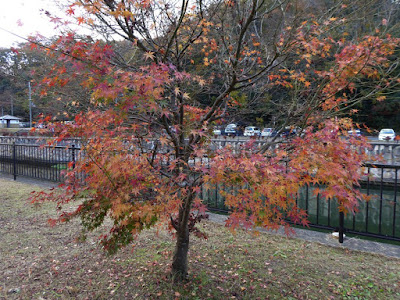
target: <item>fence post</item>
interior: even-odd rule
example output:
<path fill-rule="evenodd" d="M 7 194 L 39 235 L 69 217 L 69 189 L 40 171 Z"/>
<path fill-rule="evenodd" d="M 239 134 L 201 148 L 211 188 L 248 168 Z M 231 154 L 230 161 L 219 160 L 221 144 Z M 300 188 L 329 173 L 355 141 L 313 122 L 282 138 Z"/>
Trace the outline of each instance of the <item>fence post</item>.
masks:
<path fill-rule="evenodd" d="M 17 176 L 16 171 L 16 144 L 14 140 L 12 146 L 13 144 L 13 175 L 15 181 Z"/>
<path fill-rule="evenodd" d="M 73 161 L 72 167 L 74 170 L 75 166 L 75 161 L 76 163 L 75 154 L 75 149 L 76 149 L 74 144 L 72 144 L 72 163 Z"/>
<path fill-rule="evenodd" d="M 344 226 L 344 212 L 340 211 L 339 214 L 339 243 L 343 243 Z"/>

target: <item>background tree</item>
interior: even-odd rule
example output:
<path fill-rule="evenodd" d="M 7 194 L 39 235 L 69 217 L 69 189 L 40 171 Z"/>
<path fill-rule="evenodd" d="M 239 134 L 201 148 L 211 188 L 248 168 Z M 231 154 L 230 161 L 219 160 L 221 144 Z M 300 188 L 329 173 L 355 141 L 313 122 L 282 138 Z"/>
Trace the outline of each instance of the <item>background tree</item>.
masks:
<path fill-rule="evenodd" d="M 28 82 L 31 82 L 33 106 L 33 113 L 34 119 L 39 119 L 38 115 L 42 114 L 54 116 L 57 120 L 69 120 L 84 107 L 87 108 L 89 95 L 81 86 L 79 82 L 71 80 L 63 81 L 62 76 L 58 77 L 57 81 L 52 81 L 55 68 L 66 74 L 74 72 L 67 66 L 62 66 L 57 63 L 57 58 L 52 53 L 50 49 L 46 47 L 46 43 L 41 43 L 41 48 L 47 51 L 38 50 L 36 42 L 31 44 L 27 43 L 20 44 L 18 49 L 3 49 L 0 53 L 0 77 L 1 82 L 0 93 L 1 104 L 6 114 L 13 114 L 29 121 L 29 109 Z M 46 91 L 41 90 L 39 86 L 47 86 Z M 52 42 L 47 42 L 48 46 Z"/>
<path fill-rule="evenodd" d="M 389 59 L 398 45 L 399 39 L 378 35 L 347 39 L 345 33 L 331 29 L 342 27 L 346 20 L 332 16 L 343 8 L 344 2 L 332 7 L 330 12 L 311 20 L 300 8 L 307 2 L 253 1 L 148 1 L 82 0 L 73 2 L 67 9 L 79 22 L 88 24 L 107 38 L 124 38 L 124 43 L 79 38 L 72 33 L 60 37 L 48 48 L 57 58 L 57 66 L 43 83 L 46 88 L 59 84 L 66 86 L 69 81 L 78 82 L 90 95 L 88 111 L 77 114 L 74 125 L 64 126 L 55 125 L 55 131 L 61 138 L 72 135 L 82 138 L 82 157 L 67 174 L 66 194 L 38 194 L 34 200 L 43 198 L 56 200 L 61 211 L 64 204 L 74 200 L 80 201 L 76 211 L 61 213 L 58 221 L 66 221 L 73 217 L 80 217 L 85 228 L 90 231 L 100 226 L 107 216 L 114 220 L 107 233 L 102 236 L 102 245 L 111 252 L 128 243 L 144 228 L 167 222 L 177 241 L 172 264 L 172 273 L 177 280 L 187 276 L 190 233 L 205 236 L 194 225 L 204 217 L 205 208 L 199 197 L 200 187 L 218 183 L 234 185 L 233 192 L 222 192 L 233 213 L 227 224 L 273 228 L 287 224 L 287 220 L 306 225 L 306 214 L 296 206 L 295 197 L 304 184 L 326 184 L 326 189 L 318 192 L 327 197 L 338 197 L 340 211 L 353 212 L 361 196 L 355 187 L 361 175 L 359 171 L 365 156 L 357 150 L 366 146 L 363 140 L 341 138 L 352 126 L 351 120 L 335 118 L 345 107 L 360 100 L 353 87 L 366 77 L 381 85 L 371 90 L 371 95 L 396 82 L 390 71 L 394 62 Z M 250 142 L 238 152 L 229 148 L 216 152 L 209 149 L 211 126 L 241 111 L 242 107 L 259 99 L 268 100 L 270 107 L 282 113 L 281 127 L 302 125 L 305 134 L 278 145 L 267 144 L 258 149 Z M 274 99 L 274 93 L 280 90 L 290 97 Z"/>
<path fill-rule="evenodd" d="M 23 67 L 24 64 L 19 53 L 16 49 L 1 49 L 0 54 L 0 86 L 1 84 L 0 92 L 0 105 L 4 114 L 16 115 L 17 116 L 24 117 L 30 114 L 26 114 L 28 108 L 27 103 L 26 91 L 28 86 L 29 77 L 26 77 L 26 71 Z"/>

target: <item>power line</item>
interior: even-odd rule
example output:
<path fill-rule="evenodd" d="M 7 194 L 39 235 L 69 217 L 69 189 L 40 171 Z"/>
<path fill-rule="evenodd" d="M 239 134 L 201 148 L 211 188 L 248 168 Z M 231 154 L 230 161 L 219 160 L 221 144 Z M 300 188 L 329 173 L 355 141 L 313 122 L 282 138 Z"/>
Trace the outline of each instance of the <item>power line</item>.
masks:
<path fill-rule="evenodd" d="M 30 42 L 32 41 L 27 38 L 15 33 L 0 26 L 0 30 L 1 30 L 17 37 L 28 42 Z"/>

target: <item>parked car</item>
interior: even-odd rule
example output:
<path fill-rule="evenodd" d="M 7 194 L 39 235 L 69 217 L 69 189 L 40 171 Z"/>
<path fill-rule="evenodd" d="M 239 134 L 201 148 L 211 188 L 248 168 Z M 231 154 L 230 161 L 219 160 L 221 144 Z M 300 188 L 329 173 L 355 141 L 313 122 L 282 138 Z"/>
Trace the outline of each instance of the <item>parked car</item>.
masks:
<path fill-rule="evenodd" d="M 284 138 L 288 138 L 290 136 L 296 135 L 296 133 L 298 129 L 299 128 L 295 128 L 288 126 L 284 128 L 280 134 L 281 137 Z"/>
<path fill-rule="evenodd" d="M 29 128 L 30 127 L 30 123 L 28 122 L 20 122 L 19 125 L 21 128 Z"/>
<path fill-rule="evenodd" d="M 213 131 L 213 135 L 217 136 L 222 135 L 222 130 L 220 128 L 216 127 L 214 127 Z"/>
<path fill-rule="evenodd" d="M 362 131 L 359 129 L 354 129 L 356 130 L 352 130 L 348 131 L 349 136 L 350 135 L 353 135 L 357 137 L 363 136 L 362 135 Z"/>
<path fill-rule="evenodd" d="M 395 138 L 395 133 L 393 129 L 382 129 L 379 133 L 378 138 L 379 140 L 388 141 L 393 141 Z"/>
<path fill-rule="evenodd" d="M 275 130 L 274 132 L 274 128 L 264 128 L 261 133 L 261 136 L 264 137 L 272 137 L 274 133 L 275 132 L 276 135 L 276 131 Z"/>
<path fill-rule="evenodd" d="M 233 124 L 229 124 L 225 127 L 224 134 L 230 136 L 236 136 L 238 133 L 237 129 L 237 125 L 232 123 Z"/>
<path fill-rule="evenodd" d="M 250 126 L 246 126 L 243 135 L 246 136 L 260 136 L 261 134 L 260 129 L 258 127 Z"/>

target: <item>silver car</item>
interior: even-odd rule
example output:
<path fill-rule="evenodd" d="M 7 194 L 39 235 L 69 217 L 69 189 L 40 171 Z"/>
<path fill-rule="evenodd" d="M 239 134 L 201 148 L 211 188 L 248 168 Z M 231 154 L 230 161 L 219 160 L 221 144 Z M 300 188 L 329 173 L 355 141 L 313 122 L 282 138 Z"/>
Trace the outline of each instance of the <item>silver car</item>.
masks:
<path fill-rule="evenodd" d="M 274 129 L 275 128 L 264 128 L 261 133 L 261 136 L 264 137 L 271 137 L 273 135 Z"/>

